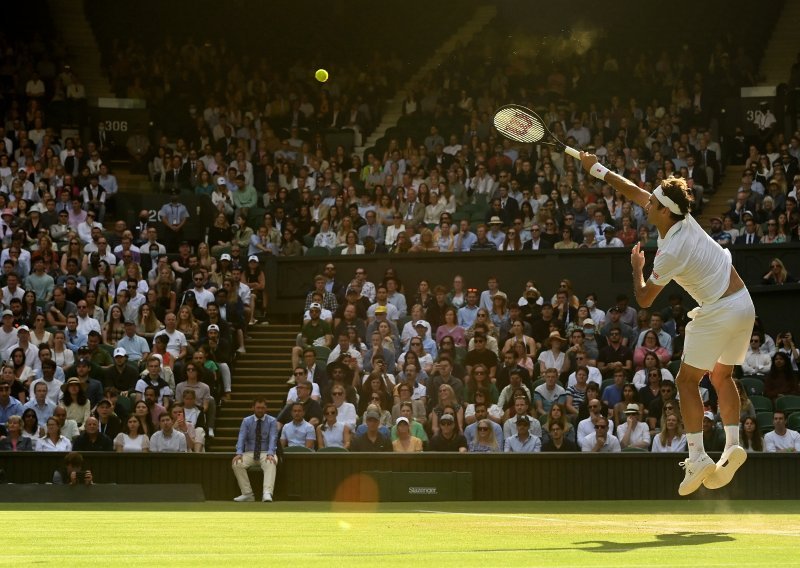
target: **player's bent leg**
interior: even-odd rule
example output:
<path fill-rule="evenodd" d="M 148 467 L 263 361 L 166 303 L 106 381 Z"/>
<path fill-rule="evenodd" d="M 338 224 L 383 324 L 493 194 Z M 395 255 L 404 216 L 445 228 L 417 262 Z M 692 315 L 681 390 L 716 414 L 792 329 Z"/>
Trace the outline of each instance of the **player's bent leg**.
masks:
<path fill-rule="evenodd" d="M 715 471 L 716 464 L 706 453 L 703 446 L 702 428 L 703 406 L 699 388 L 699 383 L 706 371 L 684 363 L 681 366 L 676 379 L 685 428 L 687 432 L 687 442 L 689 449 L 689 456 L 687 460 L 681 463 L 685 471 L 685 477 L 679 487 L 679 494 L 683 496 L 688 495 L 699 489 L 705 479 Z"/>
<path fill-rule="evenodd" d="M 726 436 L 726 446 L 713 474 L 704 480 L 703 485 L 710 489 L 717 489 L 726 485 L 731 481 L 735 473 L 747 459 L 747 452 L 739 446 L 740 397 L 732 378 L 733 366 L 717 363 L 711 375 L 711 381 L 718 394 L 719 411 L 724 425 Z"/>

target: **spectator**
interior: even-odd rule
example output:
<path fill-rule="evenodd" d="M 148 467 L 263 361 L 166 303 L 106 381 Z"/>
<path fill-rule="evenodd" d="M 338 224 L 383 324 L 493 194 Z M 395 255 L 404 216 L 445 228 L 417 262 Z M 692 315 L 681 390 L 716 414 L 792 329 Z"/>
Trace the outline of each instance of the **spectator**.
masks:
<path fill-rule="evenodd" d="M 686 437 L 683 431 L 683 426 L 678 415 L 674 413 L 669 413 L 664 420 L 664 426 L 658 434 L 653 437 L 652 452 L 656 453 L 665 452 L 686 452 Z"/>
<path fill-rule="evenodd" d="M 149 452 L 150 440 L 145 431 L 143 423 L 140 417 L 136 415 L 132 415 L 127 418 L 126 428 L 115 437 L 114 442 L 114 448 L 116 452 Z"/>
<path fill-rule="evenodd" d="M 530 435 L 530 418 L 526 415 L 517 417 L 516 423 L 517 433 L 505 440 L 505 453 L 535 453 L 541 451 L 541 440 L 539 437 Z M 480 430 L 481 421 L 478 428 Z"/>
<path fill-rule="evenodd" d="M 764 439 L 758 427 L 756 419 L 757 418 L 748 416 L 742 420 L 742 424 L 740 432 L 740 444 L 747 452 L 760 452 L 764 451 Z"/>
<path fill-rule="evenodd" d="M 798 393 L 798 382 L 795 374 L 792 369 L 790 360 L 787 354 L 782 352 L 776 352 L 770 363 L 766 365 L 767 373 L 764 377 L 764 395 L 775 402 L 778 397 L 785 395 L 792 395 Z M 770 361 L 769 356 L 761 353 L 758 358 L 766 358 L 766 361 Z M 758 337 L 754 334 L 753 338 Z"/>
<path fill-rule="evenodd" d="M 786 413 L 780 409 L 773 412 L 773 430 L 764 436 L 764 451 L 772 453 L 793 453 L 800 452 L 800 434 L 796 431 L 787 429 L 786 424 Z"/>
<path fill-rule="evenodd" d="M 184 434 L 175 430 L 172 417 L 166 412 L 162 412 L 159 418 L 160 429 L 153 434 L 150 438 L 150 451 L 155 452 L 188 452 L 188 448 L 186 438 Z"/>
<path fill-rule="evenodd" d="M 112 440 L 107 436 L 99 431 L 99 420 L 92 415 L 85 422 L 85 431 L 75 439 L 73 443 L 73 450 L 78 452 L 95 451 L 112 451 L 113 447 Z"/>
<path fill-rule="evenodd" d="M 501 451 L 501 447 L 497 440 L 491 420 L 486 419 L 477 422 L 476 435 L 473 441 L 469 445 L 467 450 L 471 453 L 493 453 Z"/>
<path fill-rule="evenodd" d="M 94 485 L 94 479 L 91 470 L 85 469 L 82 455 L 76 451 L 70 451 L 64 458 L 64 463 L 65 467 L 54 472 L 52 480 L 53 484 L 60 485 L 69 485 L 73 486 L 80 485 Z"/>
<path fill-rule="evenodd" d="M 362 434 L 356 436 L 351 442 L 350 451 L 359 452 L 391 452 L 393 449 L 392 443 L 389 438 L 380 432 L 379 429 L 381 416 L 379 412 L 374 410 L 369 410 L 365 413 L 364 420 L 366 427 L 366 431 Z"/>
<path fill-rule="evenodd" d="M 581 451 L 588 452 L 612 453 L 621 451 L 620 441 L 614 435 L 610 433 L 610 424 L 607 418 L 601 416 L 594 424 L 594 431 L 585 437 L 581 445 Z"/>
<path fill-rule="evenodd" d="M 23 435 L 23 419 L 17 415 L 11 415 L 6 422 L 6 435 L 0 439 L 0 451 L 10 451 L 14 452 L 21 451 L 31 451 L 35 448 L 31 438 Z"/>
<path fill-rule="evenodd" d="M 457 430 L 454 417 L 450 414 L 443 414 L 439 419 L 440 431 L 431 438 L 430 447 L 430 451 L 459 452 L 463 453 L 467 452 L 468 444 L 465 437 Z"/>
<path fill-rule="evenodd" d="M 338 421 L 338 410 L 336 404 L 330 403 L 325 405 L 323 411 L 324 421 L 316 428 L 317 438 L 317 448 L 334 447 L 349 449 L 351 438 L 351 429 L 349 425 L 342 421 Z M 344 392 L 342 389 L 339 396 L 343 399 Z"/>
<path fill-rule="evenodd" d="M 267 401 L 262 398 L 256 398 L 253 404 L 253 414 L 243 419 L 239 432 L 236 448 L 236 454 L 233 459 L 232 466 L 241 494 L 233 500 L 240 502 L 254 501 L 253 491 L 246 470 L 253 465 L 259 464 L 264 474 L 262 502 L 271 502 L 274 489 L 277 461 L 276 451 L 279 426 L 275 419 L 267 415 Z"/>
<path fill-rule="evenodd" d="M 641 415 L 641 411 L 638 403 L 632 403 L 627 405 L 625 412 L 626 422 L 618 425 L 616 435 L 622 448 L 632 447 L 644 449 L 649 449 L 651 440 L 649 430 L 646 423 L 640 421 Z"/>
<path fill-rule="evenodd" d="M 421 452 L 423 449 L 423 444 L 421 439 L 411 434 L 411 425 L 409 419 L 405 416 L 401 416 L 397 418 L 394 431 L 396 432 L 397 438 L 392 442 L 393 452 L 408 453 Z"/>
<path fill-rule="evenodd" d="M 534 391 L 534 395 L 535 409 L 537 416 L 546 416 L 554 404 L 564 405 L 567 400 L 567 392 L 561 385 L 557 383 L 559 374 L 557 369 L 551 367 L 544 370 L 543 374 L 545 380 L 544 384 L 538 386 Z"/>
<path fill-rule="evenodd" d="M 69 452 L 72 448 L 71 440 L 61 434 L 61 428 L 58 420 L 55 416 L 47 419 L 46 430 L 46 435 L 38 440 L 36 446 L 36 451 L 47 452 Z"/>
<path fill-rule="evenodd" d="M 313 450 L 316 438 L 314 427 L 304 419 L 305 412 L 305 408 L 302 402 L 296 402 L 291 404 L 291 421 L 284 424 L 281 430 L 280 442 L 283 447 L 305 447 Z M 309 383 L 301 383 L 298 387 L 307 385 Z"/>
<path fill-rule="evenodd" d="M 554 422 L 549 425 L 549 440 L 543 444 L 541 452 L 575 452 L 580 451 L 579 447 L 572 441 L 565 438 L 564 434 L 564 430 L 561 424 L 557 422 Z"/>

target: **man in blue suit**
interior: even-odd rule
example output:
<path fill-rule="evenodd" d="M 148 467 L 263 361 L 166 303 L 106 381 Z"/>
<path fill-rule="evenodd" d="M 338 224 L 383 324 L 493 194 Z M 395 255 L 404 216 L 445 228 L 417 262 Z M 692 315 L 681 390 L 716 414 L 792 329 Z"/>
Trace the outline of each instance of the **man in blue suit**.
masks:
<path fill-rule="evenodd" d="M 275 419 L 267 414 L 267 403 L 265 398 L 256 398 L 252 407 L 254 414 L 244 418 L 241 425 L 236 448 L 236 454 L 233 459 L 232 467 L 242 494 L 235 498 L 236 502 L 255 501 L 254 496 L 247 472 L 248 467 L 259 464 L 264 474 L 262 502 L 271 502 L 276 475 L 277 458 L 276 453 L 278 434 L 278 425 Z"/>

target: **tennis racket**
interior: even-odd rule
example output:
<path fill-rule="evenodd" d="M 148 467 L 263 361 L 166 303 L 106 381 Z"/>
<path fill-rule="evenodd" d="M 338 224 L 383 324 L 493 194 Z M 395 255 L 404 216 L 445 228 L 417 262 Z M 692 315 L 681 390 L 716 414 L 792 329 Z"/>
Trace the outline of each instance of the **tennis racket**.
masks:
<path fill-rule="evenodd" d="M 523 143 L 539 143 L 554 146 L 557 151 L 565 153 L 577 159 L 581 158 L 579 151 L 566 145 L 555 137 L 547 128 L 542 118 L 535 112 L 523 106 L 514 104 L 508 104 L 499 108 L 495 113 L 493 123 L 499 133 L 508 138 Z"/>

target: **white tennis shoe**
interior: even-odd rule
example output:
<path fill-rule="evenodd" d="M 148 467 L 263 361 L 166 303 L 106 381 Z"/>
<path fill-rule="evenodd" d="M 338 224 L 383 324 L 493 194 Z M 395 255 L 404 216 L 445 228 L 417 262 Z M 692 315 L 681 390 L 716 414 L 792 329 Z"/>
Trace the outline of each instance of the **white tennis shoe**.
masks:
<path fill-rule="evenodd" d="M 685 469 L 685 476 L 683 481 L 679 487 L 679 495 L 684 496 L 688 495 L 696 491 L 702 485 L 704 480 L 714 473 L 716 468 L 716 464 L 707 454 L 703 454 L 699 459 L 693 460 L 687 460 L 678 464 Z"/>
<path fill-rule="evenodd" d="M 732 479 L 736 472 L 747 459 L 747 452 L 741 447 L 736 445 L 730 447 L 723 452 L 720 459 L 716 465 L 715 471 L 703 481 L 703 485 L 709 489 L 718 489 L 728 484 Z"/>

